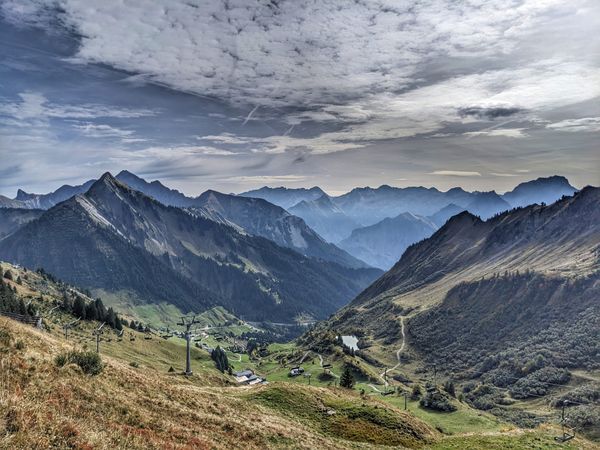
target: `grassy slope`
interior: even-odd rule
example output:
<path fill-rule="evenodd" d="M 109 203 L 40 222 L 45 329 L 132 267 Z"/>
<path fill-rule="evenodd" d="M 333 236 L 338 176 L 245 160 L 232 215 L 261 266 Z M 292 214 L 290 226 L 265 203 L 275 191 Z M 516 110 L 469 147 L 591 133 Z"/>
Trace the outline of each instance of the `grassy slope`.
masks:
<path fill-rule="evenodd" d="M 243 440 L 247 448 L 376 448 L 382 444 L 427 445 L 431 448 L 556 448 L 552 440 L 557 430 L 527 432 L 507 426 L 490 416 L 459 404 L 459 410 L 449 414 L 434 413 L 420 408 L 416 402 L 409 402 L 409 413 L 403 413 L 403 397 L 374 395 L 367 386 L 368 380 L 360 380 L 354 393 L 332 387 L 328 381 L 319 381 L 317 375 L 321 370 L 318 358 L 311 354 L 302 365 L 314 374 L 309 387 L 305 378 L 287 378 L 288 369 L 305 353 L 291 344 L 275 344 L 270 347 L 271 355 L 259 361 L 249 359 L 247 355 L 229 355 L 235 368 L 253 367 L 272 382 L 265 387 L 243 388 L 231 386 L 231 379 L 217 372 L 207 353 L 196 348 L 192 350 L 193 377 L 189 379 L 166 371 L 172 366 L 178 373 L 183 369 L 184 343 L 181 339 L 144 338 L 143 334 L 127 329 L 121 342 L 112 331 L 104 334 L 101 347 L 107 367 L 99 377 L 84 376 L 76 367 L 56 368 L 52 360 L 57 353 L 70 348 L 93 348 L 92 323 L 83 323 L 72 332 L 69 342 L 64 341 L 60 324 L 71 318 L 57 311 L 47 319 L 49 334 L 0 318 L 0 329 L 7 329 L 12 336 L 11 346 L 0 349 L 0 436 L 0 448 L 31 448 L 58 447 L 91 448 L 239 448 Z M 40 289 L 45 292 L 44 301 L 49 303 L 58 293 L 52 284 L 43 283 L 31 272 L 24 285 L 18 287 L 20 295 L 38 297 Z M 332 360 L 334 374 L 342 373 L 342 359 Z M 571 448 L 596 448 L 590 443 L 578 440 Z M 16 341 L 23 341 L 25 348 L 21 350 L 15 348 Z M 336 414 L 327 416 L 326 409 L 335 409 Z M 361 396 L 357 393 L 362 387 L 368 395 Z M 220 320 L 217 311 L 210 317 Z"/>

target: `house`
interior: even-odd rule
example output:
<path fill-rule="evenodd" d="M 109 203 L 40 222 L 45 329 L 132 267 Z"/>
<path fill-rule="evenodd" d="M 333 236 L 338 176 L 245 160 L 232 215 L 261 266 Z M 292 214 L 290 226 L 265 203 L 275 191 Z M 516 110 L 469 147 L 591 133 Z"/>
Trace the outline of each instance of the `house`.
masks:
<path fill-rule="evenodd" d="M 237 383 L 247 383 L 251 377 L 255 376 L 253 371 L 248 369 L 247 369 L 243 371 L 234 372 L 233 375 L 235 378 Z"/>
<path fill-rule="evenodd" d="M 232 374 L 235 378 L 238 384 L 254 385 L 261 384 L 267 384 L 266 380 L 258 376 L 250 369 L 245 369 L 247 370 L 235 372 Z"/>

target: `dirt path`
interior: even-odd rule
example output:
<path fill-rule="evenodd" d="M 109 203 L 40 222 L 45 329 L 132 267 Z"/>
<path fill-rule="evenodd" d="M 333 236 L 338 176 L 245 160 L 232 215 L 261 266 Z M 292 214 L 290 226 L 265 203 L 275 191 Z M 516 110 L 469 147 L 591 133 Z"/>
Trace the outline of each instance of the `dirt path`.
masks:
<path fill-rule="evenodd" d="M 392 367 L 387 370 L 388 372 L 397 369 L 400 365 L 400 354 L 404 351 L 406 338 L 405 331 L 405 327 L 404 316 L 400 316 L 402 341 L 400 346 L 397 350 L 395 354 L 398 362 Z M 386 388 L 389 384 L 385 378 L 386 371 L 379 374 L 379 378 L 383 381 L 384 385 Z M 382 392 L 373 385 L 368 385 L 378 392 Z"/>

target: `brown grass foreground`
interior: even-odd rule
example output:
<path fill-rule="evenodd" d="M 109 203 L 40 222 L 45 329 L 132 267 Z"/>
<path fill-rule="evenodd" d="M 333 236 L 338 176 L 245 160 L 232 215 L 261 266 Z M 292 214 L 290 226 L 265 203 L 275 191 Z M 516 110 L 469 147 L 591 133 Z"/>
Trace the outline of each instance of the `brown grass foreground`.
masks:
<path fill-rule="evenodd" d="M 54 356 L 72 348 L 52 335 L 0 317 L 0 449 L 74 448 L 79 449 L 198 449 L 267 448 L 374 448 L 383 444 L 410 447 L 418 447 L 437 440 L 437 433 L 419 420 L 377 400 L 368 400 L 344 391 L 278 383 L 256 388 L 243 388 L 199 385 L 208 382 L 194 377 L 190 379 L 149 369 L 135 369 L 120 359 L 104 357 L 104 371 L 96 376 L 85 376 L 78 367 L 73 365 L 58 368 L 54 362 Z"/>

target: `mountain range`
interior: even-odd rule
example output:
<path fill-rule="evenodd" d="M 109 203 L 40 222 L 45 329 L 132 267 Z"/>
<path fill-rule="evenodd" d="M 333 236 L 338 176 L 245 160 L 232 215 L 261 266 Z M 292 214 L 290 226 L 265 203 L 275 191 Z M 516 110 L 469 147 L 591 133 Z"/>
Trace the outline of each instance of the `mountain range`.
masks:
<path fill-rule="evenodd" d="M 393 267 L 327 322 L 328 326 L 340 332 L 359 334 L 364 340 L 390 345 L 403 339 L 402 321 L 408 319 L 408 334 L 412 339 L 411 346 L 424 357 L 435 353 L 449 355 L 442 348 L 450 342 L 470 342 L 471 347 L 481 348 L 475 342 L 483 343 L 492 338 L 501 343 L 493 330 L 502 335 L 500 325 L 512 320 L 511 325 L 514 335 L 538 328 L 540 323 L 552 328 L 554 339 L 574 328 L 572 318 L 592 307 L 598 308 L 592 293 L 598 289 L 600 262 L 600 188 L 587 187 L 577 193 L 549 205 L 535 205 L 517 208 L 485 221 L 466 211 L 454 216 L 429 238 L 409 247 Z M 463 347 L 461 351 L 482 357 L 483 353 Z M 428 338 L 447 330 L 447 338 Z M 481 326 L 474 327 L 476 322 L 467 320 L 467 315 L 476 321 L 485 320 Z"/>
<path fill-rule="evenodd" d="M 109 174 L 105 174 L 84 193 L 56 205 L 0 241 L 0 254 L 3 259 L 31 267 L 42 267 L 67 281 L 130 299 L 135 304 L 171 303 L 184 311 L 198 311 L 215 304 L 223 305 L 235 314 L 254 320 L 292 321 L 300 317 L 322 318 L 333 312 L 381 273 L 375 269 L 353 269 L 318 259 L 305 257 L 292 250 L 281 247 L 267 239 L 241 232 L 233 227 L 207 219 L 184 209 L 165 205 L 119 181 Z"/>
<path fill-rule="evenodd" d="M 349 253 L 355 255 L 372 266 L 387 269 L 394 265 L 404 252 L 408 246 L 430 236 L 436 231 L 437 227 L 433 222 L 425 218 L 409 213 L 403 213 L 393 218 L 387 218 L 371 226 L 354 229 L 349 237 L 337 244 Z"/>
<path fill-rule="evenodd" d="M 501 195 L 494 192 L 468 192 L 460 188 L 454 188 L 444 192 L 431 188 L 415 187 L 397 188 L 384 185 L 378 188 L 356 188 L 346 194 L 336 197 L 329 196 L 317 186 L 309 189 L 263 188 L 237 195 L 224 194 L 210 190 L 197 197 L 189 197 L 156 181 L 149 182 L 128 171 L 122 171 L 115 178 L 166 205 L 187 208 L 192 213 L 236 228 L 240 231 L 269 239 L 281 246 L 290 248 L 306 256 L 333 262 L 352 268 L 360 268 L 369 265 L 387 270 L 400 257 L 407 246 L 431 234 L 451 217 L 465 209 L 484 220 L 509 209 L 536 203 L 550 203 L 566 195 L 572 195 L 576 190 L 564 177 L 554 176 L 521 183 L 511 191 Z M 16 199 L 0 198 L 0 206 L 12 208 L 48 208 L 74 195 L 86 192 L 95 180 L 91 180 L 78 186 L 64 186 L 49 194 L 29 194 L 19 189 Z M 390 220 L 398 217 L 407 212 L 420 220 L 421 231 L 416 231 L 414 220 Z"/>
<path fill-rule="evenodd" d="M 564 176 L 552 176 L 521 183 L 511 191 L 501 195 L 494 192 L 468 192 L 458 187 L 443 192 L 435 188 L 415 187 L 400 188 L 383 185 L 377 188 L 366 187 L 353 189 L 348 193 L 338 196 L 329 196 L 316 187 L 311 189 L 265 188 L 246 192 L 239 195 L 263 198 L 287 209 L 301 217 L 318 232 L 324 236 L 344 220 L 350 224 L 329 240 L 338 242 L 349 236 L 352 226 L 357 227 L 372 225 L 386 218 L 394 217 L 403 212 L 408 212 L 425 217 L 433 215 L 451 204 L 466 209 L 484 219 L 511 208 L 536 203 L 550 203 L 566 195 L 572 195 L 576 190 Z M 312 216 L 320 213 L 320 222 L 315 221 Z M 331 216 L 330 222 L 326 222 L 327 216 Z"/>

